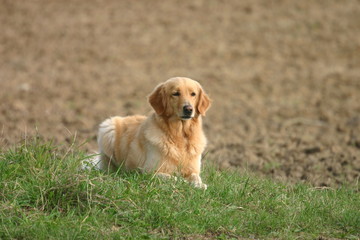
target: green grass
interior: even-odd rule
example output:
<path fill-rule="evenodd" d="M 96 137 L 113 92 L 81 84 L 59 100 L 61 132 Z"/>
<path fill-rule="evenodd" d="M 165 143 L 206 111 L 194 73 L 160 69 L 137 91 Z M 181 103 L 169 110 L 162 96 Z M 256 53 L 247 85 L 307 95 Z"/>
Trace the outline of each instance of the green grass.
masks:
<path fill-rule="evenodd" d="M 354 239 L 360 238 L 360 199 L 359 186 L 343 187 L 336 189 L 318 189 L 301 184 L 295 185 L 288 185 L 234 171 L 217 171 L 214 167 L 208 166 L 204 168 L 203 179 L 209 186 L 206 191 L 194 188 L 184 181 L 165 180 L 154 177 L 150 174 L 141 174 L 137 172 L 121 172 L 110 174 L 93 170 L 79 171 L 80 160 L 86 159 L 86 155 L 72 146 L 68 151 L 62 151 L 63 147 L 55 147 L 50 143 L 35 140 L 30 143 L 0 153 L 0 239 L 178 239 L 235 239 L 239 238 L 292 239 L 337 238 Z"/>

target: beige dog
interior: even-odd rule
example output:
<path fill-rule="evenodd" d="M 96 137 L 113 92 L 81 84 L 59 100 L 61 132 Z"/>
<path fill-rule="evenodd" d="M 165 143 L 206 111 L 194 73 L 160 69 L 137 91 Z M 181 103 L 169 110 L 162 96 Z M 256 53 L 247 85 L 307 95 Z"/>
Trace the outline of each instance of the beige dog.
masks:
<path fill-rule="evenodd" d="M 176 173 L 180 173 L 184 178 L 198 187 L 207 189 L 207 185 L 202 183 L 200 176 L 201 160 L 201 155 L 206 145 L 206 138 L 202 129 L 202 118 L 210 106 L 210 100 L 199 83 L 188 78 L 178 77 L 170 79 L 163 83 L 157 86 L 148 98 L 150 104 L 156 112 L 147 117 L 143 116 L 113 117 L 106 120 L 100 124 L 98 136 L 98 141 L 100 152 L 100 168 L 105 169 L 116 169 L 123 166 L 126 170 L 140 169 L 146 172 L 153 172 L 158 175 L 163 176 L 170 176 Z"/>

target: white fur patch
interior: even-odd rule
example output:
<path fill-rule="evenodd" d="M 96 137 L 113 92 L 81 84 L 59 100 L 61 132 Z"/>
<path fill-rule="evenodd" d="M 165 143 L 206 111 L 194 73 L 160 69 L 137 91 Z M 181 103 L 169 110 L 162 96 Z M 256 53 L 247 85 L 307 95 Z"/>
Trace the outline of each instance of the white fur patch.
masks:
<path fill-rule="evenodd" d="M 81 169 L 84 170 L 88 170 L 92 169 L 101 170 L 101 159 L 99 153 L 95 153 L 92 155 L 88 155 L 89 157 L 81 162 Z"/>
<path fill-rule="evenodd" d="M 98 142 L 99 150 L 102 154 L 103 153 L 109 157 L 112 157 L 114 153 L 115 137 L 115 125 L 111 117 L 100 124 L 98 134 Z"/>

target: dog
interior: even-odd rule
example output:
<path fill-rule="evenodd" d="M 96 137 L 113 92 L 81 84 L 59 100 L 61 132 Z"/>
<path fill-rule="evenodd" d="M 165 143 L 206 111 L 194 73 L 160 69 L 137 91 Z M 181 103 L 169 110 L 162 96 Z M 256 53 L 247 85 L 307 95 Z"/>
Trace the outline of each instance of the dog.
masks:
<path fill-rule="evenodd" d="M 180 174 L 184 179 L 191 183 L 196 187 L 206 189 L 207 185 L 203 183 L 200 176 L 201 164 L 201 157 L 207 143 L 202 127 L 202 118 L 211 105 L 211 101 L 209 97 L 198 82 L 189 78 L 181 77 L 176 77 L 168 80 L 158 85 L 148 97 L 148 101 L 154 110 L 148 117 L 139 115 L 123 117 L 118 116 L 109 118 L 100 124 L 98 134 L 98 142 L 100 154 L 100 168 L 104 170 L 115 170 L 122 167 L 128 170 L 139 169 L 144 172 L 149 172 L 162 177 L 171 177 L 176 174 Z"/>

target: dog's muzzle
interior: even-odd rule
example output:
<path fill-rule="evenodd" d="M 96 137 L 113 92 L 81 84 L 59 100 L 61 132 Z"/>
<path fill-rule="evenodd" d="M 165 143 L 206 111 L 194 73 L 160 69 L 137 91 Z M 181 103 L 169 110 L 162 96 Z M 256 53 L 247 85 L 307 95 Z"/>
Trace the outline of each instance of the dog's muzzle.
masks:
<path fill-rule="evenodd" d="M 191 105 L 187 104 L 188 105 L 184 105 L 183 110 L 183 116 L 180 117 L 183 119 L 189 119 L 193 117 L 193 107 Z"/>

